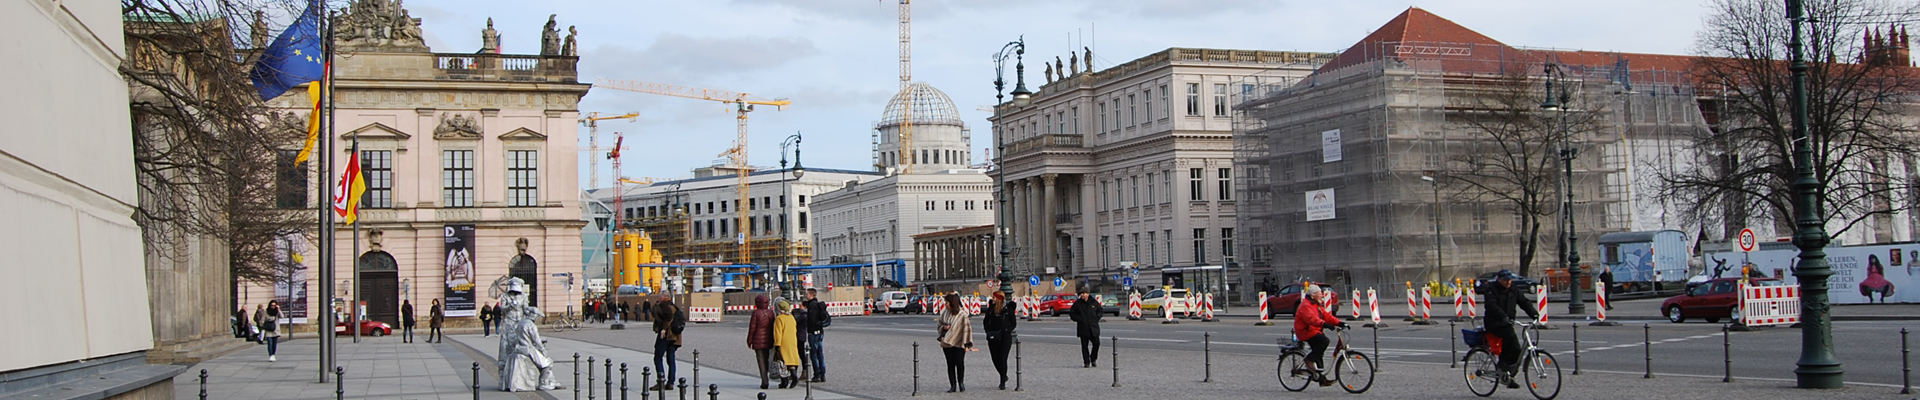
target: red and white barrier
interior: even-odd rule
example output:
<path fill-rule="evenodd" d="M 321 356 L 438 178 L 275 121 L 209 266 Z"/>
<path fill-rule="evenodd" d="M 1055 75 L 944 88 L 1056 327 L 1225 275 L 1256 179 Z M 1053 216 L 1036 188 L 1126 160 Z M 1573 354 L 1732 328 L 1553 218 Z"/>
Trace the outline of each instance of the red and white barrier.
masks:
<path fill-rule="evenodd" d="M 1214 313 L 1213 295 L 1209 293 L 1204 295 L 1203 302 L 1203 312 L 1202 317 L 1204 322 L 1215 322 Z"/>
<path fill-rule="evenodd" d="M 1376 290 L 1370 288 L 1367 293 L 1371 321 L 1376 325 L 1380 323 L 1382 319 L 1379 310 L 1378 296 Z"/>
<path fill-rule="evenodd" d="M 1430 288 L 1422 287 L 1420 293 L 1420 300 L 1422 313 L 1421 318 L 1424 320 L 1431 320 L 1431 303 Z"/>
<path fill-rule="evenodd" d="M 1129 296 L 1129 306 L 1128 315 L 1130 320 L 1138 320 L 1142 318 L 1141 299 L 1139 293 L 1131 293 Z"/>
<path fill-rule="evenodd" d="M 1607 319 L 1606 309 L 1608 308 L 1606 288 L 1604 282 L 1599 281 L 1595 281 L 1594 290 L 1597 305 L 1596 316 L 1600 322 L 1605 322 Z"/>
<path fill-rule="evenodd" d="M 726 312 L 750 312 L 753 310 L 753 306 L 749 305 L 738 305 L 734 306 L 726 306 L 725 309 Z"/>
<path fill-rule="evenodd" d="M 688 322 L 721 322 L 721 317 L 722 309 L 718 307 L 688 307 Z"/>
<path fill-rule="evenodd" d="M 1417 319 L 1417 297 L 1411 285 L 1409 285 L 1406 291 L 1407 305 L 1408 315 L 1406 320 L 1413 320 Z"/>
<path fill-rule="evenodd" d="M 1740 289 L 1742 294 L 1740 316 L 1742 323 L 1751 326 L 1790 325 L 1801 321 L 1801 304 L 1799 291 L 1800 285 L 1782 286 L 1744 286 Z"/>
<path fill-rule="evenodd" d="M 1182 299 L 1184 305 L 1183 314 L 1183 318 L 1192 319 L 1196 316 L 1198 295 L 1195 293 L 1189 292 L 1188 296 Z"/>
<path fill-rule="evenodd" d="M 1265 292 L 1259 292 L 1258 300 L 1259 308 L 1259 323 L 1257 324 L 1263 326 L 1271 324 L 1268 306 L 1269 299 Z"/>
<path fill-rule="evenodd" d="M 1360 311 L 1361 307 L 1360 300 L 1360 292 L 1356 289 L 1351 290 L 1351 301 L 1352 305 L 1351 310 L 1351 320 L 1359 320 L 1361 315 Z"/>
<path fill-rule="evenodd" d="M 1455 313 L 1455 320 L 1461 319 L 1464 315 L 1463 312 L 1463 304 L 1461 299 L 1462 295 L 1462 291 L 1457 288 L 1453 289 L 1453 305 Z"/>
<path fill-rule="evenodd" d="M 1548 322 L 1548 300 L 1546 287 L 1544 285 L 1536 287 L 1536 294 L 1537 298 L 1536 303 L 1536 308 L 1540 313 L 1540 317 L 1537 322 L 1543 324 Z"/>
<path fill-rule="evenodd" d="M 1476 294 L 1468 293 L 1464 295 L 1466 303 L 1466 310 L 1470 319 L 1477 319 L 1478 315 L 1477 314 L 1478 311 Z"/>
<path fill-rule="evenodd" d="M 1165 319 L 1162 323 L 1165 324 L 1174 324 L 1179 323 L 1173 319 L 1175 315 L 1172 311 L 1171 313 L 1172 296 L 1162 296 L 1162 304 L 1160 308 Z"/>

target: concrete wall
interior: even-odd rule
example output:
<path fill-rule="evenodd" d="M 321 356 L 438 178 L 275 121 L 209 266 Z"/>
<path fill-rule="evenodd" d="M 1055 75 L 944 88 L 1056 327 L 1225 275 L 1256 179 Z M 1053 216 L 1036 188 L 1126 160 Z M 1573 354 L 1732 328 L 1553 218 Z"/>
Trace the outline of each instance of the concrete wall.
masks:
<path fill-rule="evenodd" d="M 0 134 L 0 217 L 0 249 L 12 259 L 0 265 L 0 274 L 13 284 L 0 292 L 0 319 L 32 324 L 32 329 L 0 329 L 0 355 L 0 371 L 9 371 L 146 350 L 152 346 L 140 231 L 131 218 L 136 201 L 127 89 L 116 68 L 124 53 L 119 9 L 114 3 L 34 0 L 0 3 L 0 36 L 9 38 L 0 48 L 7 55 L 0 63 L 0 87 L 8 87 L 8 95 L 0 98 L 0 118 L 10 122 L 8 134 Z"/>

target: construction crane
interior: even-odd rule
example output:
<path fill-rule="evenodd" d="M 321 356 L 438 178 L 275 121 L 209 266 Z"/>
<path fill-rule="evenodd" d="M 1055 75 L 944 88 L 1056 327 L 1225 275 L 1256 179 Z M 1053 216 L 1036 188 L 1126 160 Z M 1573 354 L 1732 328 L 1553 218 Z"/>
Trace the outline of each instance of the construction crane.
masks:
<path fill-rule="evenodd" d="M 650 185 L 654 182 L 654 178 L 649 177 L 639 180 L 630 179 L 622 177 L 617 179 L 623 183 L 628 183 L 640 185 Z"/>
<path fill-rule="evenodd" d="M 600 166 L 598 157 L 602 154 L 599 145 L 597 131 L 597 122 L 605 120 L 618 120 L 623 119 L 632 120 L 638 117 L 638 113 L 629 113 L 611 116 L 605 116 L 598 112 L 589 112 L 578 121 L 589 128 L 589 153 L 594 160 L 591 161 L 589 187 L 600 187 L 599 174 Z M 618 176 L 617 169 L 614 175 Z"/>
<path fill-rule="evenodd" d="M 913 118 L 913 98 L 909 91 L 911 78 L 911 9 L 910 0 L 899 0 L 899 79 L 900 91 L 899 96 L 903 102 L 901 109 L 899 131 L 900 141 L 901 167 L 902 173 L 911 173 L 913 165 L 915 161 L 912 142 Z"/>
<path fill-rule="evenodd" d="M 746 243 L 749 198 L 748 133 L 748 114 L 754 110 L 756 105 L 774 105 L 777 111 L 783 111 L 792 103 L 785 99 L 766 100 L 753 97 L 749 94 L 710 89 L 704 89 L 628 80 L 614 80 L 601 78 L 595 83 L 595 87 L 720 102 L 731 105 L 736 113 L 737 137 L 733 147 L 718 155 L 732 159 L 737 177 L 737 202 L 734 207 L 738 210 L 738 217 L 733 223 L 734 230 L 738 236 L 739 263 L 751 263 L 749 249 Z"/>

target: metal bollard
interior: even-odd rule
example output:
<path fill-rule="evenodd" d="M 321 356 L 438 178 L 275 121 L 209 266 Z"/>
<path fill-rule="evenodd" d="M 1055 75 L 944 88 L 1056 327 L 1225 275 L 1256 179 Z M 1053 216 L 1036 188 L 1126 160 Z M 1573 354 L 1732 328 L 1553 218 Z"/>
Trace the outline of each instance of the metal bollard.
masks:
<path fill-rule="evenodd" d="M 208 376 L 209 374 L 207 369 L 201 369 L 199 372 L 199 387 L 198 398 L 201 400 L 205 400 L 208 398 L 207 383 Z"/>
<path fill-rule="evenodd" d="M 479 400 L 479 388 L 480 384 L 479 377 L 479 369 L 480 367 L 478 362 L 472 362 L 472 381 L 471 390 L 472 398 L 475 400 Z"/>
<path fill-rule="evenodd" d="M 628 379 L 628 365 L 624 362 L 620 364 L 620 396 L 621 400 L 626 400 L 629 392 Z"/>
<path fill-rule="evenodd" d="M 660 371 L 656 378 L 656 385 L 652 388 L 655 392 L 655 397 L 660 400 L 666 400 L 667 396 L 666 392 L 672 386 L 672 382 L 667 381 L 666 371 Z"/>
<path fill-rule="evenodd" d="M 1449 336 L 1448 340 L 1450 351 L 1449 368 L 1456 368 L 1458 363 L 1459 356 L 1457 352 L 1457 347 L 1455 338 L 1457 319 L 1453 320 L 1449 320 L 1449 326 L 1448 330 Z"/>
<path fill-rule="evenodd" d="M 1908 365 L 1907 360 L 1907 330 L 1904 326 L 1901 330 L 1901 394 L 1912 394 L 1914 391 L 1914 383 L 1912 383 L 1912 365 Z M 207 373 L 207 369 L 200 369 L 200 375 Z"/>
<path fill-rule="evenodd" d="M 1112 356 L 1110 362 L 1113 369 L 1113 382 L 1112 387 L 1116 388 L 1121 387 L 1119 380 L 1119 365 L 1117 357 L 1117 336 L 1111 337 L 1112 344 L 1110 347 Z"/>
<path fill-rule="evenodd" d="M 767 396 L 766 392 L 759 392 L 756 397 L 757 400 L 766 400 Z"/>
<path fill-rule="evenodd" d="M 699 359 L 700 353 L 698 349 L 692 350 L 691 368 L 691 382 L 693 386 L 698 387 L 700 382 L 700 363 Z M 667 371 L 660 371 L 663 374 Z"/>
<path fill-rule="evenodd" d="M 1372 360 L 1374 360 L 1372 369 L 1376 373 L 1380 371 L 1379 365 L 1382 364 L 1379 354 L 1379 339 L 1378 330 L 1380 324 L 1371 324 L 1373 340 L 1373 356 Z"/>
<path fill-rule="evenodd" d="M 344 367 L 337 367 L 335 369 L 336 396 L 336 400 L 344 400 L 344 384 L 343 379 L 344 371 Z"/>
<path fill-rule="evenodd" d="M 1650 324 L 1643 324 L 1643 342 L 1645 350 L 1646 370 L 1645 374 L 1642 378 L 1646 379 L 1652 379 L 1653 377 L 1651 370 L 1651 358 Z"/>
<path fill-rule="evenodd" d="M 1574 362 L 1573 375 L 1580 375 L 1580 341 L 1578 331 L 1580 324 L 1576 323 L 1572 324 L 1573 336 L 1573 346 Z"/>
<path fill-rule="evenodd" d="M 580 371 L 579 364 L 580 356 L 577 352 L 573 354 L 573 382 L 574 400 L 580 400 Z"/>
<path fill-rule="evenodd" d="M 647 382 L 653 381 L 651 367 L 643 367 L 642 372 L 642 380 L 641 378 L 642 385 L 647 385 Z M 642 395 L 641 400 L 648 400 L 652 394 L 653 386 L 643 386 L 641 392 Z"/>
<path fill-rule="evenodd" d="M 595 362 L 595 357 L 589 356 L 587 359 L 586 369 L 587 373 L 587 383 L 585 389 L 587 393 L 587 399 L 592 400 L 596 399 L 594 389 L 595 376 L 592 367 Z"/>
<path fill-rule="evenodd" d="M 709 396 L 709 400 L 718 400 L 719 393 L 717 388 L 717 384 L 709 384 L 709 390 L 708 394 Z"/>
<path fill-rule="evenodd" d="M 612 363 L 611 359 L 606 359 L 604 362 L 603 387 L 602 393 L 606 399 L 611 400 L 613 399 L 613 394 L 612 390 L 613 386 Z"/>
<path fill-rule="evenodd" d="M 679 378 L 677 387 L 678 389 L 679 400 L 687 400 L 686 395 L 688 384 L 687 378 Z"/>
<path fill-rule="evenodd" d="M 1732 382 L 1731 375 L 1730 344 L 1730 324 L 1723 324 L 1722 330 L 1723 334 L 1723 354 L 1724 368 L 1723 382 Z"/>
<path fill-rule="evenodd" d="M 1211 383 L 1211 377 L 1210 344 L 1210 332 L 1205 332 L 1203 335 L 1203 348 L 1204 370 L 1203 383 Z"/>
<path fill-rule="evenodd" d="M 1014 390 L 1015 392 L 1023 391 L 1022 386 L 1022 358 L 1021 353 L 1022 343 L 1016 336 L 1014 344 L 1016 381 L 1016 386 Z"/>
<path fill-rule="evenodd" d="M 919 346 L 916 340 L 912 345 L 912 360 L 913 388 L 911 396 L 917 396 L 919 387 L 918 350 Z M 762 398 L 764 398 L 764 393 L 762 393 Z"/>

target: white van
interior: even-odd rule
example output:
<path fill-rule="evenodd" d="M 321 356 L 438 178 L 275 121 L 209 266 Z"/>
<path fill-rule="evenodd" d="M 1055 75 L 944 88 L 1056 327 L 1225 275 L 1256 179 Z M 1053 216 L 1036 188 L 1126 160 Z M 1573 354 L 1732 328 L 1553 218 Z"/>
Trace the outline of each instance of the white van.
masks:
<path fill-rule="evenodd" d="M 885 306 L 884 312 L 889 313 L 902 313 L 906 312 L 909 304 L 909 293 L 904 291 L 889 291 L 883 293 L 880 298 Z"/>

